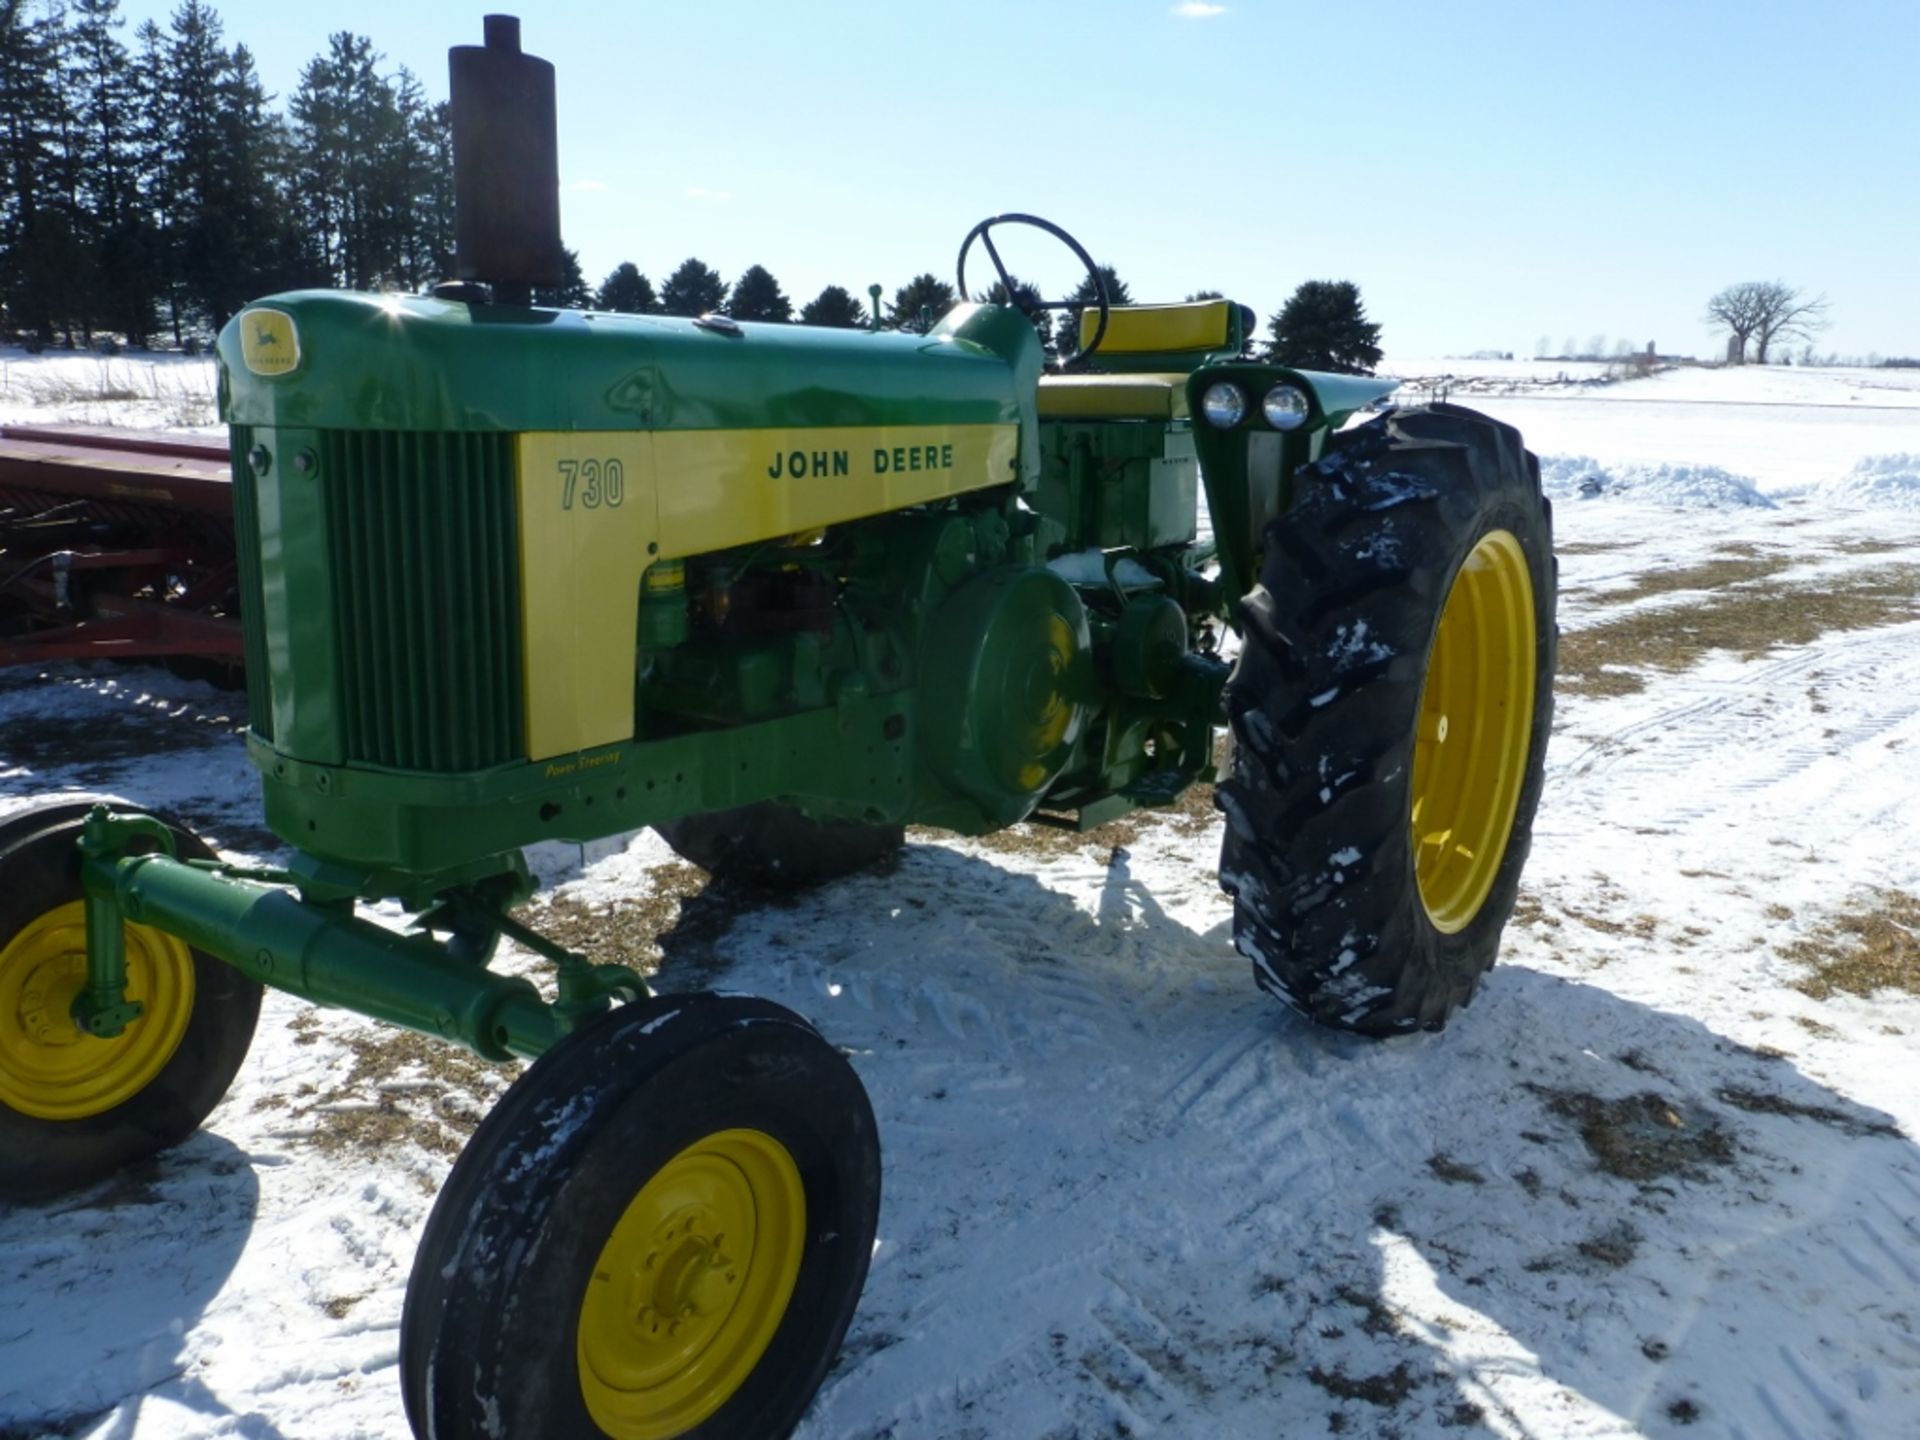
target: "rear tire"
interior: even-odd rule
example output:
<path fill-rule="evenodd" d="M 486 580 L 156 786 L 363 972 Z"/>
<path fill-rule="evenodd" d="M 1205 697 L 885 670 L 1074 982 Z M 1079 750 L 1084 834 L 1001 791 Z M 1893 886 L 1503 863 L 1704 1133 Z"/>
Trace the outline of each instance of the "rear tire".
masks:
<path fill-rule="evenodd" d="M 247 1054 L 257 1025 L 263 988 L 230 966 L 148 926 L 127 925 L 129 991 L 149 1007 L 119 1038 L 101 1040 L 76 1032 L 66 1010 L 85 977 L 82 866 L 76 843 L 92 800 L 29 807 L 0 819 L 0 1201 L 40 1202 L 103 1180 L 130 1163 L 169 1148 L 191 1135 L 225 1095 Z M 181 859 L 215 859 L 214 852 L 185 828 L 169 821 Z"/>
<path fill-rule="evenodd" d="M 1297 472 L 1291 510 L 1267 528 L 1261 582 L 1242 604 L 1244 646 L 1226 694 L 1234 761 L 1215 798 L 1227 817 L 1220 881 L 1235 900 L 1234 938 L 1260 985 L 1319 1024 L 1376 1037 L 1443 1027 L 1492 964 L 1518 889 L 1543 780 L 1557 650 L 1550 508 L 1517 431 L 1464 408 L 1438 406 L 1397 412 L 1331 438 L 1323 458 Z"/>
<path fill-rule="evenodd" d="M 743 884 L 764 890 L 789 891 L 815 887 L 873 867 L 895 856 L 904 843 L 904 828 L 837 820 L 817 821 L 792 807 L 766 802 L 730 810 L 689 816 L 656 827 L 674 852 L 723 883 Z"/>
<path fill-rule="evenodd" d="M 402 1320 L 400 1366 L 407 1414 L 415 1435 L 571 1440 L 607 1433 L 625 1440 L 776 1440 L 797 1425 L 836 1355 L 864 1285 L 877 1223 L 881 1156 L 867 1094 L 845 1058 L 796 1015 L 762 999 L 696 995 L 656 997 L 620 1008 L 567 1038 L 527 1070 L 488 1115 L 454 1166 L 419 1244 Z"/>

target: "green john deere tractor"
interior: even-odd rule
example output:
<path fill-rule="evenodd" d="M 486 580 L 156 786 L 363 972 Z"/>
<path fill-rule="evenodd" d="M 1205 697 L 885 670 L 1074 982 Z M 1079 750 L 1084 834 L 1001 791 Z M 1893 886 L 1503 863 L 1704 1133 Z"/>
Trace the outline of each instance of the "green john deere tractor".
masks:
<path fill-rule="evenodd" d="M 88 1184 L 191 1133 L 220 1099 L 247 1051 L 265 984 L 442 1036 L 492 1058 L 535 1057 L 456 1162 L 419 1246 L 401 1333 L 403 1404 L 419 1435 L 771 1437 L 791 1430 L 829 1367 L 860 1297 L 876 1226 L 881 1166 L 873 1112 L 849 1063 L 798 1015 L 755 998 L 652 994 L 640 975 L 569 952 L 509 915 L 533 890 L 522 847 L 654 827 L 697 863 L 767 883 L 817 883 L 884 857 L 910 822 L 973 835 L 1031 819 L 1084 828 L 1215 779 L 1235 937 L 1259 984 L 1316 1022 L 1378 1036 L 1441 1027 L 1491 964 L 1514 898 L 1540 790 L 1555 658 L 1554 556 L 1536 465 L 1513 429 L 1449 405 L 1360 416 L 1392 386 L 1244 359 L 1246 314 L 1230 303 L 1085 308 L 1072 369 L 1050 373 L 1028 315 L 964 302 L 924 336 L 555 311 L 528 304 L 529 287 L 559 278 L 551 66 L 519 52 L 517 22 L 489 16 L 486 45 L 453 51 L 460 279 L 429 298 L 299 292 L 241 313 L 219 340 L 246 619 L 249 744 L 272 828 L 297 853 L 284 871 L 234 868 L 166 817 L 85 803 L 33 806 L 0 820 L 0 1198 L 32 1202 Z M 552 962 L 554 998 L 487 963 L 504 936 Z M 1004 284 L 994 227 L 1034 223 L 1089 256 L 1047 222 L 1001 215 L 966 237 L 959 289 L 976 239 Z M 415 916 L 405 933 L 363 919 L 356 907 L 395 899 Z M 1216 777 L 1216 731 L 1226 725 L 1232 759 Z M 1214 538 L 1196 535 L 1202 485 Z"/>

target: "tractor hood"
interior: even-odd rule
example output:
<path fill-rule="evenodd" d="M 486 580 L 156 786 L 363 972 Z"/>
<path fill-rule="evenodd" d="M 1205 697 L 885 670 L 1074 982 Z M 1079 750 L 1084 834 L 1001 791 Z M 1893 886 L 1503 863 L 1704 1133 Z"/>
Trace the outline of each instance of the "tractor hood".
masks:
<path fill-rule="evenodd" d="M 219 340 L 224 418 L 233 425 L 381 431 L 489 432 L 719 429 L 1023 423 L 1028 429 L 1042 354 L 1030 323 L 1003 307 L 966 305 L 955 310 L 929 335 L 554 310 L 404 296 L 308 291 L 270 297 L 245 309 L 224 328 Z"/>

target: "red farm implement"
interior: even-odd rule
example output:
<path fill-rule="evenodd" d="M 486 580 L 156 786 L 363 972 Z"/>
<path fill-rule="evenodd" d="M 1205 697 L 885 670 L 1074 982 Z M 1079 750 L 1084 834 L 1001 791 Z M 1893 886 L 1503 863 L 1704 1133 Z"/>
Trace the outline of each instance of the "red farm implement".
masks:
<path fill-rule="evenodd" d="M 86 658 L 160 658 L 208 679 L 236 678 L 243 651 L 237 605 L 228 449 L 223 442 L 127 433 L 0 427 L 0 666 Z"/>

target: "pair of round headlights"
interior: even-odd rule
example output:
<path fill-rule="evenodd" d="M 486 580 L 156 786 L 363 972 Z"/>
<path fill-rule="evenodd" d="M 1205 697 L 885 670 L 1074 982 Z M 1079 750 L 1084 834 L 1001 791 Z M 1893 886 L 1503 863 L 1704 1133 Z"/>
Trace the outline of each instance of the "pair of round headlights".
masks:
<path fill-rule="evenodd" d="M 1269 390 L 1261 403 L 1262 413 L 1268 424 L 1277 430 L 1285 432 L 1297 429 L 1309 418 L 1311 406 L 1308 396 L 1295 385 L 1281 383 Z M 1248 414 L 1248 399 L 1245 391 L 1237 384 L 1222 380 L 1210 386 L 1202 396 L 1202 411 L 1208 422 L 1217 428 L 1230 429 L 1240 424 Z"/>

